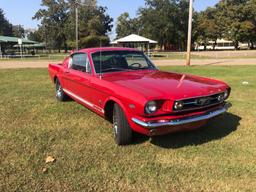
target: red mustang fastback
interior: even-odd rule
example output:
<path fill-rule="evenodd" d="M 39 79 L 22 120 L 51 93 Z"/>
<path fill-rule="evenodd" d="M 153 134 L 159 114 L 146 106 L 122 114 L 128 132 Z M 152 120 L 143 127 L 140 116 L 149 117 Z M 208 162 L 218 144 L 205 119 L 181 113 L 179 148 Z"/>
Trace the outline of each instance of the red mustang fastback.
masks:
<path fill-rule="evenodd" d="M 157 69 L 154 65 L 142 52 L 135 49 L 125 48 L 92 48 L 90 49 L 83 49 L 73 53 L 65 59 L 63 63 L 58 65 L 50 64 L 48 69 L 50 76 L 56 87 L 56 96 L 59 101 L 64 101 L 70 97 L 71 98 L 113 123 L 113 128 L 115 140 L 118 145 L 123 145 L 131 143 L 133 131 L 150 136 L 160 135 L 183 130 L 190 130 L 198 128 L 205 124 L 209 119 L 226 112 L 229 106 L 225 101 L 230 95 L 230 88 L 226 83 L 216 80 L 192 75 L 164 72 Z"/>

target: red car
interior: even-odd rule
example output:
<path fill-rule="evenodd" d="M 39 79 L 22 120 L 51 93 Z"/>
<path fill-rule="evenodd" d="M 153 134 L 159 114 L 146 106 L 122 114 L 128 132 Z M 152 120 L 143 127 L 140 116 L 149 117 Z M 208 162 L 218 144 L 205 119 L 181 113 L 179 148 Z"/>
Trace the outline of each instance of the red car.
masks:
<path fill-rule="evenodd" d="M 229 106 L 225 101 L 230 95 L 230 87 L 225 83 L 217 80 L 191 75 L 159 71 L 143 52 L 129 48 L 92 48 L 90 49 L 84 49 L 75 52 L 66 58 L 62 64 L 50 64 L 48 69 L 50 76 L 56 87 L 56 96 L 59 101 L 64 101 L 69 97 L 93 111 L 113 123 L 113 128 L 115 140 L 118 145 L 123 145 L 131 143 L 132 139 L 133 131 L 150 136 L 160 135 L 183 130 L 190 130 L 198 128 L 205 124 L 209 119 L 226 112 Z"/>

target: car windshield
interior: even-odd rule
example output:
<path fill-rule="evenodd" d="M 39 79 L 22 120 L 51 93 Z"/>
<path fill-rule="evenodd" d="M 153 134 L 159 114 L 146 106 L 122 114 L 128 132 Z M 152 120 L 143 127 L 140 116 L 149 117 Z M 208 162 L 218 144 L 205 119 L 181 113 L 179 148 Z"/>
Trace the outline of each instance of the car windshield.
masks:
<path fill-rule="evenodd" d="M 143 53 L 144 52 L 136 51 L 103 51 L 101 52 L 97 52 L 92 54 L 92 58 L 94 65 L 94 66 L 96 73 L 104 73 L 122 71 L 136 70 L 147 69 L 155 69 L 155 67 L 151 62 Z"/>

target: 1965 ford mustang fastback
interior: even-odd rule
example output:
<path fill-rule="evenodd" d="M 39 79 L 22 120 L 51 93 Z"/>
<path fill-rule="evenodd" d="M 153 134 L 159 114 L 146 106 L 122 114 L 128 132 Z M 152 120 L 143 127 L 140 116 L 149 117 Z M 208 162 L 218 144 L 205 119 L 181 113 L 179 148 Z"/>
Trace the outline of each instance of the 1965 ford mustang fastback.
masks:
<path fill-rule="evenodd" d="M 158 70 L 150 60 L 141 52 L 135 49 L 125 48 L 93 48 L 89 49 L 84 49 L 74 52 L 64 60 L 62 64 L 50 64 L 48 69 L 50 76 L 56 87 L 56 96 L 59 101 L 64 101 L 70 97 L 71 98 L 113 123 L 113 129 L 115 140 L 118 145 L 124 145 L 132 142 L 133 131 L 150 136 L 160 135 L 178 131 L 190 130 L 198 128 L 206 124 L 209 119 L 219 115 L 227 111 L 229 105 L 226 101 L 230 94 L 231 88 L 225 83 L 217 80 L 191 75 L 166 72 Z"/>

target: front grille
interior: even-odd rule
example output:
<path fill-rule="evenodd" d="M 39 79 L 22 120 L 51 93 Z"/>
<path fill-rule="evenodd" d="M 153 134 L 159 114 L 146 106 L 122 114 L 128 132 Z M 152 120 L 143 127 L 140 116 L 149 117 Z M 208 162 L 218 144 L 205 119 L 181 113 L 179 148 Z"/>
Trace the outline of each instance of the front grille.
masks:
<path fill-rule="evenodd" d="M 179 112 L 183 111 L 194 110 L 202 108 L 204 108 L 212 106 L 223 103 L 224 99 L 224 93 L 218 93 L 213 95 L 202 97 L 193 98 L 189 99 L 181 100 L 179 101 L 183 102 L 183 108 L 180 110 L 178 110 L 173 107 L 173 111 L 179 111 Z"/>

